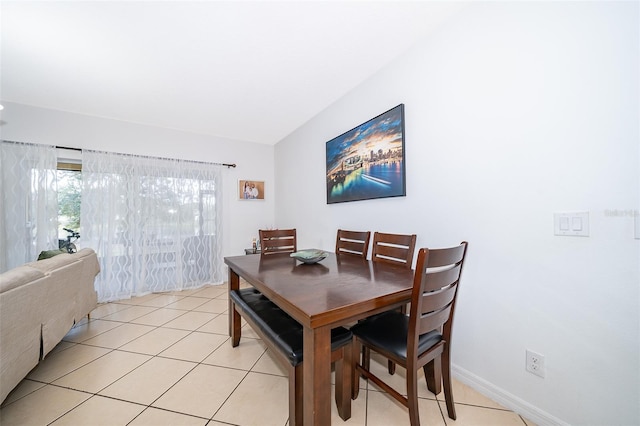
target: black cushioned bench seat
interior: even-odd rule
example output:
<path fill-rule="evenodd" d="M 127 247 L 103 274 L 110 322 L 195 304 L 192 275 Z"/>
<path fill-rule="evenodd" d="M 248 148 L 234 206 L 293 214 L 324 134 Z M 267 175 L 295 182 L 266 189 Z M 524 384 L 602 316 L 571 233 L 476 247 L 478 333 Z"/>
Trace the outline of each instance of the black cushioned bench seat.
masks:
<path fill-rule="evenodd" d="M 253 288 L 238 289 L 229 292 L 231 315 L 239 315 L 245 319 L 262 339 L 265 344 L 273 353 L 278 361 L 287 369 L 289 378 L 289 426 L 302 426 L 304 422 L 302 409 L 303 399 L 302 391 L 303 375 L 303 326 L 285 312 L 261 293 Z M 351 387 L 352 375 L 351 362 L 352 352 L 351 348 L 352 332 L 342 326 L 331 330 L 331 359 L 335 366 L 335 400 L 339 415 L 345 421 L 351 417 Z M 232 345 L 237 346 L 240 342 L 241 331 L 239 326 L 230 328 Z"/>
<path fill-rule="evenodd" d="M 286 356 L 292 366 L 296 366 L 303 361 L 303 329 L 300 324 L 258 291 L 252 288 L 231 291 L 230 297 L 242 313 L 252 319 L 266 337 L 270 339 Z M 349 330 L 343 327 L 339 327 L 331 330 L 332 352 L 351 342 L 352 334 Z"/>

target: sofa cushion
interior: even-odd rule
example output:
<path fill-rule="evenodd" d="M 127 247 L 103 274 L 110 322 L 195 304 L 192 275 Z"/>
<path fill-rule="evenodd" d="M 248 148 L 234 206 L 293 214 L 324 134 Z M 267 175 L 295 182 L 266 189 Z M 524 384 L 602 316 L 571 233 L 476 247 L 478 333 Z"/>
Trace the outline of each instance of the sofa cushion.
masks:
<path fill-rule="evenodd" d="M 74 254 L 76 257 L 81 258 L 95 255 L 95 251 L 93 249 L 87 248 L 84 248 L 80 249 L 75 253 Z"/>
<path fill-rule="evenodd" d="M 54 257 L 37 261 L 31 262 L 24 265 L 41 271 L 46 274 L 70 264 L 74 263 L 79 261 L 77 254 L 62 253 Z"/>
<path fill-rule="evenodd" d="M 10 290 L 44 277 L 46 275 L 41 271 L 24 265 L 10 270 L 0 275 L 0 294 Z"/>

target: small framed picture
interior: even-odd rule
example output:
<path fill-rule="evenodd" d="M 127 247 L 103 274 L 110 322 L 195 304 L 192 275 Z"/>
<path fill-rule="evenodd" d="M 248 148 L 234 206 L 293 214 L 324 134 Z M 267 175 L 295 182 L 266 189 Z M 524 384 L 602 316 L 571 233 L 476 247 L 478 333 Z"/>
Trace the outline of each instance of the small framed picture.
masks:
<path fill-rule="evenodd" d="M 264 200 L 264 181 L 246 180 L 239 180 L 239 199 L 244 200 Z"/>

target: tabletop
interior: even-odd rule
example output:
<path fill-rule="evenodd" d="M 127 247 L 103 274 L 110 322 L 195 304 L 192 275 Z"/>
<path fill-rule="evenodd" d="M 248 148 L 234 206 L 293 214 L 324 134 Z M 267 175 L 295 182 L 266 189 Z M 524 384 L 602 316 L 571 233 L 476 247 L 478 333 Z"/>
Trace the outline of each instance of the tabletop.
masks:
<path fill-rule="evenodd" d="M 311 328 L 331 324 L 338 324 L 346 318 L 352 319 L 371 315 L 372 311 L 389 309 L 394 305 L 401 305 L 410 299 L 413 275 L 413 271 L 384 263 L 369 261 L 356 256 L 327 253 L 327 257 L 316 264 L 306 264 L 296 260 L 287 254 L 235 256 L 225 258 L 225 263 L 267 297 L 286 311 L 303 325 Z"/>

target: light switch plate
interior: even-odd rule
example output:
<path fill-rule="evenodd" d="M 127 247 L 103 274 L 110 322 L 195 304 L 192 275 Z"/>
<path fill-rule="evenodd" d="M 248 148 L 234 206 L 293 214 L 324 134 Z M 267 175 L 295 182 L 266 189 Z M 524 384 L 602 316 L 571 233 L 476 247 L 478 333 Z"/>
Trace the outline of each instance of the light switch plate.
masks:
<path fill-rule="evenodd" d="M 589 236 L 589 212 L 569 212 L 565 213 L 554 213 L 554 235 L 561 236 Z"/>

